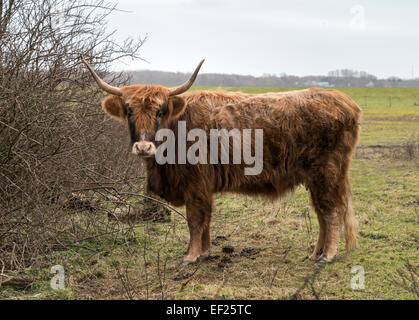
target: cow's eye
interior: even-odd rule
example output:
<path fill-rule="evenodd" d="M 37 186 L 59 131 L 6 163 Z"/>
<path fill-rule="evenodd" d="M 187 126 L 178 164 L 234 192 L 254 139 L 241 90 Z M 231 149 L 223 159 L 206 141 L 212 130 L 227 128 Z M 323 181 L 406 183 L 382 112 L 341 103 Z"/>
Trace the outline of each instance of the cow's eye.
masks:
<path fill-rule="evenodd" d="M 157 117 L 164 117 L 166 115 L 168 110 L 166 105 L 164 105 L 157 111 L 156 116 Z"/>
<path fill-rule="evenodd" d="M 133 115 L 133 111 L 131 107 L 130 108 L 128 104 L 124 105 L 126 106 L 127 113 L 129 117 Z"/>

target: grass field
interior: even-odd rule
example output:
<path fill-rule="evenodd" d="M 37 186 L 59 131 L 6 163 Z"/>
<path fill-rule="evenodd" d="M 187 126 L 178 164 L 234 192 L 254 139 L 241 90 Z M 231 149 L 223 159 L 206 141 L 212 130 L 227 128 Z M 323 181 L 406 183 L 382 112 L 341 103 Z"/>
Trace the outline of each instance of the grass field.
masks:
<path fill-rule="evenodd" d="M 262 199 L 229 194 L 216 196 L 211 235 L 214 241 L 211 260 L 184 268 L 179 265 L 185 252 L 189 235 L 185 221 L 178 214 L 173 214 L 169 223 L 142 223 L 120 226 L 130 231 L 105 236 L 86 241 L 66 250 L 56 251 L 42 257 L 24 273 L 37 280 L 29 290 L 19 290 L 11 286 L 1 286 L 0 298 L 23 299 L 210 299 L 418 299 L 419 237 L 419 162 L 417 148 L 419 140 L 419 106 L 414 106 L 414 96 L 419 97 L 419 89 L 352 89 L 341 89 L 351 96 L 364 110 L 361 126 L 361 145 L 352 164 L 351 175 L 355 213 L 360 223 L 359 247 L 346 259 L 342 237 L 339 256 L 333 264 L 319 265 L 305 259 L 310 252 L 317 238 L 318 224 L 305 189 L 301 187 L 295 193 L 280 201 L 270 202 Z M 50 267 L 57 264 L 65 266 L 66 290 L 55 291 L 50 288 Z M 360 265 L 365 272 L 365 288 L 358 290 L 351 289 L 351 268 Z M 254 93 L 289 90 L 272 88 L 224 88 L 224 90 L 237 90 Z M 228 244 L 234 248 L 234 253 L 224 253 L 222 248 Z"/>

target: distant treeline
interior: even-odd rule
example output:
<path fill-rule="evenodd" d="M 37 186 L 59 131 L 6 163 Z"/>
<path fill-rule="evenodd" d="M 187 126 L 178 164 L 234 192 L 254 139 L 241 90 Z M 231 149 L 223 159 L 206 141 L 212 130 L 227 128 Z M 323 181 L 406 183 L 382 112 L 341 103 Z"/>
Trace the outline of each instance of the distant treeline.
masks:
<path fill-rule="evenodd" d="M 398 87 L 415 88 L 419 87 L 419 78 L 408 80 L 392 77 L 385 79 L 378 79 L 374 76 L 361 71 L 361 72 L 344 69 L 329 72 L 327 76 L 307 76 L 301 77 L 283 74 L 279 75 L 265 75 L 258 77 L 247 75 L 226 74 L 204 73 L 199 75 L 194 85 L 204 86 L 237 87 L 243 86 L 266 87 L 331 87 Z M 174 86 L 184 82 L 192 74 L 177 72 L 168 72 L 144 70 L 142 71 L 130 71 L 131 79 L 132 84 L 142 83 L 147 84 L 158 84 L 168 86 Z"/>

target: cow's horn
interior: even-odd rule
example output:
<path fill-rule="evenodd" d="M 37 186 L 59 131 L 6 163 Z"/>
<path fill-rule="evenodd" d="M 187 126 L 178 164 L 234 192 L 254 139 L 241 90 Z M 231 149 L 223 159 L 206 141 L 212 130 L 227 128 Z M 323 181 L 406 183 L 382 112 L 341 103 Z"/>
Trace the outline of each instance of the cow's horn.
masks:
<path fill-rule="evenodd" d="M 187 91 L 193 84 L 199 72 L 201 67 L 205 60 L 204 58 L 199 64 L 197 67 L 189 80 L 180 86 L 174 88 L 170 88 L 170 96 L 178 95 L 183 93 Z"/>
<path fill-rule="evenodd" d="M 123 94 L 121 90 L 119 88 L 115 87 L 112 86 L 108 84 L 103 80 L 99 77 L 89 64 L 84 58 L 85 57 L 81 56 L 80 57 L 82 61 L 86 66 L 89 70 L 97 83 L 101 89 L 111 94 L 118 96 L 122 96 Z"/>

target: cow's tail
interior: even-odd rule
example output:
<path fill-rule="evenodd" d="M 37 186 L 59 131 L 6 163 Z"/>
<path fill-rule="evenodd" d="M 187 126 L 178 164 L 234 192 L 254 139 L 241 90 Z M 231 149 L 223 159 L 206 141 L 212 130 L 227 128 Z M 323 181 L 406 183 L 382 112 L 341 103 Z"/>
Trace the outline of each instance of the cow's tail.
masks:
<path fill-rule="evenodd" d="M 346 210 L 344 216 L 344 228 L 346 255 L 348 255 L 352 249 L 356 248 L 357 246 L 357 237 L 358 223 L 355 217 L 351 199 L 350 192 L 349 193 L 346 208 Z"/>

